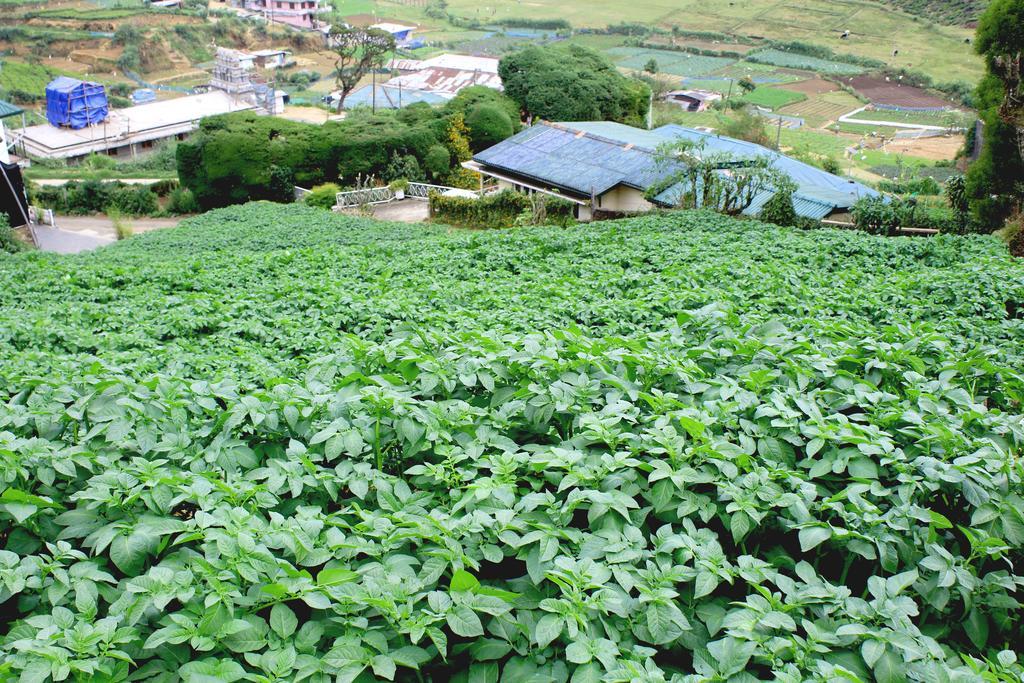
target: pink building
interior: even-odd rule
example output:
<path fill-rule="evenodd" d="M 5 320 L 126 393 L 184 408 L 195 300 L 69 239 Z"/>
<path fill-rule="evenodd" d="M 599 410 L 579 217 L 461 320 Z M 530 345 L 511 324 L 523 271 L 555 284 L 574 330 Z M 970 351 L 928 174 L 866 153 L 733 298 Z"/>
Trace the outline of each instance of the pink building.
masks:
<path fill-rule="evenodd" d="M 320 28 L 323 22 L 319 21 L 317 16 L 324 13 L 329 12 L 329 7 L 320 7 L 320 0 L 238 0 L 235 5 L 249 11 L 259 13 L 269 21 L 291 25 L 297 28 L 314 30 Z"/>

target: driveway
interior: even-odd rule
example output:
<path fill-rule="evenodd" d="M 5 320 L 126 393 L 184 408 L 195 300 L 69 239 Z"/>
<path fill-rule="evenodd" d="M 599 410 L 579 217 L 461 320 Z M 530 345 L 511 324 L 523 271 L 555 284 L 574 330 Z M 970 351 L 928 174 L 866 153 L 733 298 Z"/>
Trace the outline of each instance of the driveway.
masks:
<path fill-rule="evenodd" d="M 57 228 L 38 225 L 34 229 L 38 245 L 41 250 L 59 253 L 76 253 L 89 250 L 115 242 L 116 236 L 112 221 L 104 215 L 94 216 L 56 216 Z M 135 234 L 177 226 L 181 219 L 177 218 L 144 218 L 127 219 Z"/>

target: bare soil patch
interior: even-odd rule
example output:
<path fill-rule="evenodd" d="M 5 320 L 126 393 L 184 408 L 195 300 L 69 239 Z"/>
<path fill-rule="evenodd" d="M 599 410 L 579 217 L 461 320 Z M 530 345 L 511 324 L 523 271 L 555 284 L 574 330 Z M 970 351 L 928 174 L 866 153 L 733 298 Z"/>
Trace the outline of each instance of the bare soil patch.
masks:
<path fill-rule="evenodd" d="M 821 78 L 812 78 L 807 80 L 791 83 L 781 84 L 775 87 L 782 89 L 804 94 L 809 96 L 822 94 L 837 91 L 838 87 L 835 83 Z"/>
<path fill-rule="evenodd" d="M 915 108 L 937 108 L 950 106 L 950 102 L 921 88 L 892 81 L 884 77 L 876 76 L 855 76 L 842 79 L 843 81 L 874 104 Z"/>
<path fill-rule="evenodd" d="M 964 144 L 964 136 L 957 135 L 929 138 L 925 138 L 906 140 L 892 140 L 884 148 L 890 152 L 932 160 L 944 160 L 953 159 Z"/>

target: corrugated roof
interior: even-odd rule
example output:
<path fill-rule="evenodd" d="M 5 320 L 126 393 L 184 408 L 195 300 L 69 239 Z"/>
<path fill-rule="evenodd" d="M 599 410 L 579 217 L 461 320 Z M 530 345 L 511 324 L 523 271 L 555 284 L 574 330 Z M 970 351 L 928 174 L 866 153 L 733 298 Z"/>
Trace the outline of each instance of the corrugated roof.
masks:
<path fill-rule="evenodd" d="M 23 110 L 11 103 L 1 100 L 0 101 L 0 119 L 23 113 Z"/>
<path fill-rule="evenodd" d="M 500 77 L 496 74 L 480 71 L 473 71 L 441 67 L 426 67 L 392 79 L 387 82 L 388 87 L 399 87 L 456 95 L 463 88 L 476 85 L 482 85 L 499 90 L 503 89 Z"/>
<path fill-rule="evenodd" d="M 596 133 L 610 138 L 656 150 L 659 145 L 680 140 L 688 140 L 702 146 L 705 154 L 727 154 L 738 159 L 768 158 L 773 167 L 786 173 L 797 185 L 799 195 L 809 200 L 832 204 L 832 209 L 847 208 L 863 196 L 878 196 L 878 192 L 862 184 L 847 178 L 840 177 L 757 144 L 670 124 L 648 132 L 613 122 L 561 123 L 568 128 Z"/>
<path fill-rule="evenodd" d="M 621 184 L 643 190 L 679 171 L 677 166 L 657 158 L 646 149 L 593 134 L 579 134 L 574 130 L 542 122 L 474 156 L 477 162 L 555 187 L 586 196 L 593 192 L 599 195 Z"/>
<path fill-rule="evenodd" d="M 429 104 L 438 104 L 446 102 L 451 97 L 444 94 L 414 89 L 392 87 L 386 84 L 376 85 L 376 107 L 382 109 L 396 109 L 420 102 L 425 102 Z M 370 106 L 374 104 L 373 100 L 374 86 L 366 85 L 349 94 L 345 101 L 345 108 L 349 109 L 359 106 Z"/>
<path fill-rule="evenodd" d="M 787 173 L 797 185 L 793 200 L 798 215 L 819 219 L 838 209 L 848 208 L 861 196 L 878 196 L 877 192 L 857 182 L 839 177 L 756 144 L 672 125 L 648 131 L 617 123 L 601 122 L 540 123 L 474 156 L 475 161 L 502 171 L 586 196 L 592 191 L 600 195 L 618 185 L 626 185 L 643 191 L 678 172 L 680 166 L 667 163 L 655 153 L 661 145 L 687 139 L 703 145 L 703 154 L 727 154 L 738 160 L 768 158 L 774 167 Z M 655 202 L 668 206 L 675 205 L 684 188 L 678 184 L 657 195 Z M 745 213 L 755 216 L 775 192 L 768 190 L 758 195 Z"/>

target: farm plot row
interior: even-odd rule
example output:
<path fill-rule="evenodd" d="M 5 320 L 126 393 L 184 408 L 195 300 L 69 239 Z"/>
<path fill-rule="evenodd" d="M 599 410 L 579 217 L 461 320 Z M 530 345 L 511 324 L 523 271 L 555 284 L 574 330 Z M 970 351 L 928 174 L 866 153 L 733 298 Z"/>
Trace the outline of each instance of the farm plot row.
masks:
<path fill-rule="evenodd" d="M 256 203 L 206 214 L 179 227 L 75 258 L 34 253 L 0 260 L 0 355 L 1 599 L 9 624 L 0 639 L 0 674 L 22 680 L 287 681 L 609 680 L 1012 679 L 1024 672 L 1016 657 L 1024 542 L 1020 350 L 1021 320 L 1008 316 L 1007 301 L 1024 301 L 1024 270 L 995 238 L 884 239 L 845 231 L 803 232 L 692 211 L 577 228 L 471 232 L 379 223 L 301 208 Z"/>
<path fill-rule="evenodd" d="M 683 52 L 622 47 L 609 50 L 609 54 L 619 67 L 637 70 L 643 70 L 651 59 L 655 60 L 659 72 L 679 76 L 703 76 L 733 64 L 737 60 L 730 58 L 704 56 Z"/>

